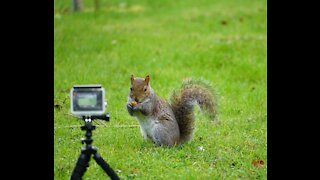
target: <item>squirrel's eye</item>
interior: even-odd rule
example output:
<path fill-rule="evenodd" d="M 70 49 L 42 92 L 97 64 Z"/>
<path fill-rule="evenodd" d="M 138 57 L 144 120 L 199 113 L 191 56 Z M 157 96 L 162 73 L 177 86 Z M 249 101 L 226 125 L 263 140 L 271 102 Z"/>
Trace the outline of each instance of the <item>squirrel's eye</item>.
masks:
<path fill-rule="evenodd" d="M 133 89 L 131 86 L 130 90 L 132 91 Z"/>
<path fill-rule="evenodd" d="M 147 89 L 148 88 L 144 88 L 145 93 Z"/>

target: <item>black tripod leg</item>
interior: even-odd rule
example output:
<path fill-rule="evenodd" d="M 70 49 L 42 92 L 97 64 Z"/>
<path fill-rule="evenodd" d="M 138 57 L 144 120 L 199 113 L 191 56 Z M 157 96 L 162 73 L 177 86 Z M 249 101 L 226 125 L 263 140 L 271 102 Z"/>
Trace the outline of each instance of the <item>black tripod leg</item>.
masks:
<path fill-rule="evenodd" d="M 86 170 L 89 165 L 90 155 L 87 154 L 82 151 L 80 155 L 76 164 L 76 166 L 73 171 L 71 178 L 71 180 L 81 180 L 83 175 L 84 174 Z"/>
<path fill-rule="evenodd" d="M 98 152 L 95 152 L 93 157 L 97 163 L 98 164 L 102 167 L 102 168 L 108 175 L 112 180 L 119 180 L 119 178 L 112 168 L 108 165 L 100 155 Z"/>

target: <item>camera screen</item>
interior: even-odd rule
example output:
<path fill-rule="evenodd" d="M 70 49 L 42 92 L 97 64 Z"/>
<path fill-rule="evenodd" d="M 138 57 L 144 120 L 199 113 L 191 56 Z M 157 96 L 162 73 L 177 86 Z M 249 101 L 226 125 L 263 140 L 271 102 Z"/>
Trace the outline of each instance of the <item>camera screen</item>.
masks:
<path fill-rule="evenodd" d="M 99 111 L 103 109 L 102 96 L 102 92 L 100 91 L 95 91 L 87 92 L 83 91 L 79 91 L 77 92 L 73 92 L 73 98 L 74 104 L 73 102 L 74 107 L 74 111 Z"/>
<path fill-rule="evenodd" d="M 80 96 L 79 94 L 78 101 L 78 105 L 82 107 L 94 107 L 97 103 L 97 95 L 95 94 L 81 94 Z"/>

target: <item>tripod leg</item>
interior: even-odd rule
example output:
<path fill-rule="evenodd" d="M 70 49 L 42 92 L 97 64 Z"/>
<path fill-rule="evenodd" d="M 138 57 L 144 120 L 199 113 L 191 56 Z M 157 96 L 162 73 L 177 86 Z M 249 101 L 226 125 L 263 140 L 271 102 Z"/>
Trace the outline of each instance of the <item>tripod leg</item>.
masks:
<path fill-rule="evenodd" d="M 81 180 L 83 175 L 84 174 L 86 170 L 89 165 L 90 155 L 86 154 L 83 150 L 80 155 L 76 164 L 76 166 L 73 171 L 71 178 L 71 180 Z"/>
<path fill-rule="evenodd" d="M 105 171 L 112 180 L 119 180 L 119 178 L 112 168 L 107 164 L 105 160 L 101 157 L 99 153 L 95 150 L 93 158 L 94 158 L 97 163 L 98 164 L 99 164 L 101 168 Z"/>

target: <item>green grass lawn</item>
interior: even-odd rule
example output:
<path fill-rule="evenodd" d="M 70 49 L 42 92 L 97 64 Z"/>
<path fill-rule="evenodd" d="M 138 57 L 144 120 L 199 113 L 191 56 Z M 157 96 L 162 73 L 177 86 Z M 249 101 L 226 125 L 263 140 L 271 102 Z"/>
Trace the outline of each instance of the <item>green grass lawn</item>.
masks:
<path fill-rule="evenodd" d="M 70 115 L 69 91 L 74 84 L 101 84 L 106 90 L 107 111 L 112 116 L 106 127 L 97 121 L 97 129 L 93 131 L 93 145 L 97 147 L 98 151 L 122 179 L 267 179 L 267 145 L 266 74 L 266 1 L 242 0 L 203 0 L 195 1 L 189 0 L 169 1 L 126 0 L 122 1 L 110 0 L 101 0 L 101 8 L 94 12 L 93 1 L 83 0 L 84 8 L 82 12 L 71 13 L 71 0 L 54 0 L 54 34 L 54 173 L 55 179 L 69 179 L 82 148 L 81 139 L 86 133 L 79 128 L 84 123 Z M 219 120 L 213 123 L 196 109 L 195 133 L 192 141 L 181 146 L 170 148 L 157 147 L 148 141 L 144 141 L 140 133 L 137 120 L 128 114 L 125 107 L 130 85 L 130 74 L 141 77 L 150 74 L 152 86 L 159 96 L 169 100 L 172 91 L 180 86 L 183 79 L 190 77 L 205 79 L 214 85 L 219 98 Z M 105 179 L 106 175 L 92 158 L 89 166 L 83 179 Z M 265 164 L 261 167 L 252 165 L 252 160 L 263 160 Z"/>

